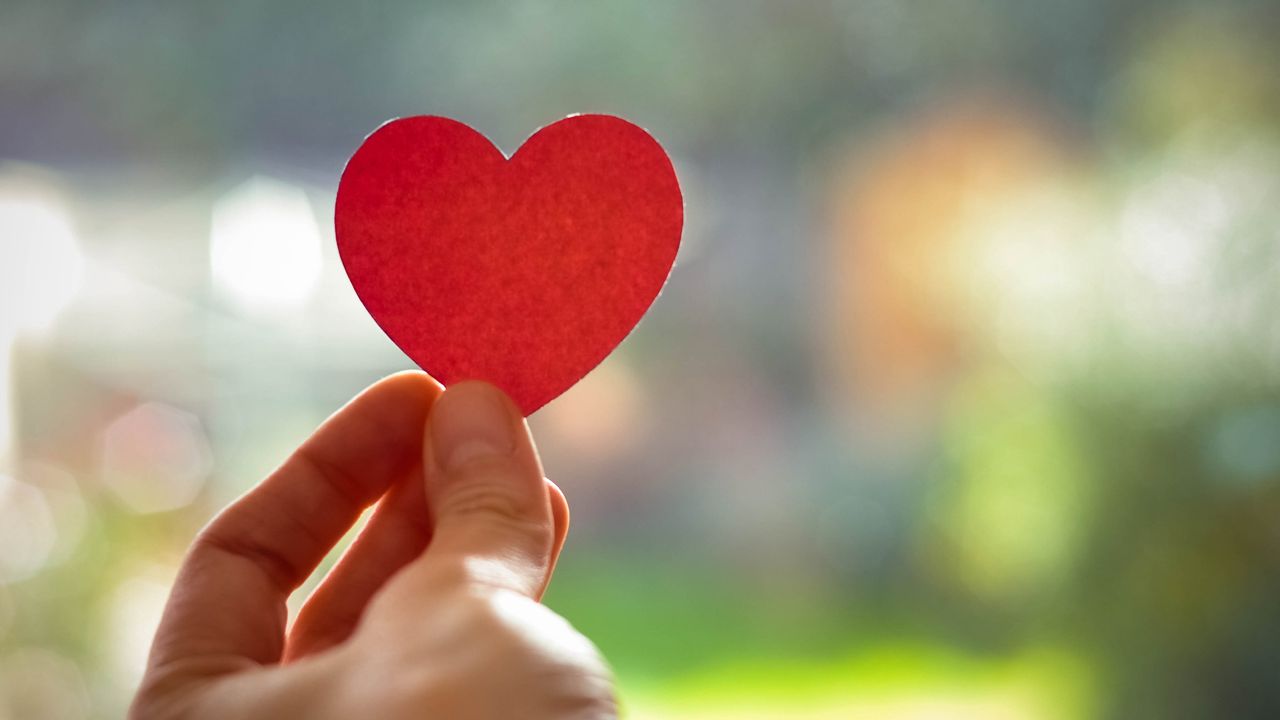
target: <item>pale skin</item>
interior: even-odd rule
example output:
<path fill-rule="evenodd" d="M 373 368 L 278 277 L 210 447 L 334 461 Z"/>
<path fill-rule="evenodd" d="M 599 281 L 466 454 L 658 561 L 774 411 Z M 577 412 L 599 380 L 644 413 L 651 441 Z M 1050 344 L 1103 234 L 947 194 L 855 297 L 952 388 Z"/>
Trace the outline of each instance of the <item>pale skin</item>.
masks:
<path fill-rule="evenodd" d="M 478 382 L 459 383 L 445 391 L 424 373 L 401 373 L 377 382 L 330 418 L 271 476 L 219 514 L 196 538 L 180 570 L 154 641 L 146 673 L 129 715 L 134 720 L 231 720 L 309 718 L 591 720 L 616 718 L 611 676 L 593 644 L 540 602 L 567 534 L 569 513 L 563 494 L 545 478 L 527 425 L 511 400 L 493 386 Z M 285 603 L 369 505 L 378 505 L 365 529 L 305 603 L 289 628 Z"/>

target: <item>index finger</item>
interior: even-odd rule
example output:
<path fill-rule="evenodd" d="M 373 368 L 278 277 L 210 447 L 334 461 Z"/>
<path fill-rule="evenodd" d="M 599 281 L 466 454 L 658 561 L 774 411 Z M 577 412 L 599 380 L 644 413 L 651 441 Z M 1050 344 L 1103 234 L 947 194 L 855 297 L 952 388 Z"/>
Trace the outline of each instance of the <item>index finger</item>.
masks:
<path fill-rule="evenodd" d="M 423 430 L 430 407 L 442 388 L 423 372 L 395 374 L 376 383 L 329 418 L 278 470 L 223 511 L 200 533 L 182 565 L 156 635 L 149 663 L 152 668 L 173 661 L 200 657 L 225 660 L 232 668 L 245 663 L 275 663 L 281 658 L 287 617 L 286 600 L 368 507 L 398 479 L 421 471 Z"/>

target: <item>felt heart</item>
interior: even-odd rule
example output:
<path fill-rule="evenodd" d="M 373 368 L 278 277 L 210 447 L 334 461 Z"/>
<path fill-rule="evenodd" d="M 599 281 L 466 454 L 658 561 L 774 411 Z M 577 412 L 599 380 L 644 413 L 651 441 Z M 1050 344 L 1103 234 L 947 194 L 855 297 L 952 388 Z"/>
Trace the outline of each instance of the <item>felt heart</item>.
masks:
<path fill-rule="evenodd" d="M 339 253 L 354 288 L 375 321 L 413 361 L 446 385 L 465 379 L 483 379 L 505 389 L 527 416 L 560 394 L 602 361 L 630 332 L 660 292 L 677 254 L 683 222 L 682 197 L 672 163 L 648 132 L 618 117 L 580 114 L 549 125 L 531 136 L 509 160 L 488 139 L 458 121 L 432 116 L 409 117 L 384 124 L 363 142 L 343 171 L 336 198 L 335 225 Z"/>

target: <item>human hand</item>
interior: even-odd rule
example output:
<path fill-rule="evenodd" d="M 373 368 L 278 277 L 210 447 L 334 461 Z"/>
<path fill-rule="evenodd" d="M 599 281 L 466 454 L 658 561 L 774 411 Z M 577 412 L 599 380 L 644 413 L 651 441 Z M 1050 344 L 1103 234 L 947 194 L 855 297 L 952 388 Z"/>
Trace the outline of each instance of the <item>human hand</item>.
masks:
<path fill-rule="evenodd" d="M 591 643 L 538 601 L 548 582 L 568 529 L 568 508 L 562 493 L 544 477 L 528 428 L 511 400 L 491 385 L 469 381 L 444 390 L 423 373 L 401 373 L 375 384 L 330 418 L 271 476 L 225 510 L 198 535 L 181 568 L 155 638 L 144 680 L 129 714 L 135 720 L 234 720 L 296 718 L 595 720 L 616 717 L 609 672 Z M 366 528 L 306 602 L 288 630 L 286 601 L 367 507 L 382 498 Z"/>

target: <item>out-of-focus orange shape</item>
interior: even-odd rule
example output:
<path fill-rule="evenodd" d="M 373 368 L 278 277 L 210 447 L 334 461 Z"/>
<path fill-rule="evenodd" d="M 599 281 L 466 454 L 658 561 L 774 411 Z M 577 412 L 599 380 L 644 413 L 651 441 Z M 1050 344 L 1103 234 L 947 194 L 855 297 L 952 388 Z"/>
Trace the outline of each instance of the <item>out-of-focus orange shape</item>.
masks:
<path fill-rule="evenodd" d="M 962 228 L 976 211 L 1016 196 L 1018 189 L 1055 172 L 1065 161 L 1054 127 L 1039 114 L 1006 100 L 984 96 L 932 108 L 846 153 L 835 171 L 830 200 L 831 254 L 827 326 L 832 374 L 844 392 L 839 396 L 844 408 L 876 417 L 875 425 L 882 430 L 913 427 L 917 418 L 927 417 L 934 397 L 965 356 L 966 340 L 956 318 L 953 262 L 963 262 Z"/>

